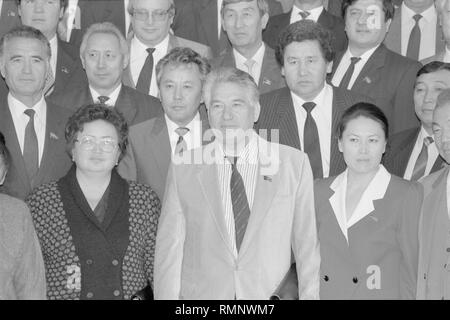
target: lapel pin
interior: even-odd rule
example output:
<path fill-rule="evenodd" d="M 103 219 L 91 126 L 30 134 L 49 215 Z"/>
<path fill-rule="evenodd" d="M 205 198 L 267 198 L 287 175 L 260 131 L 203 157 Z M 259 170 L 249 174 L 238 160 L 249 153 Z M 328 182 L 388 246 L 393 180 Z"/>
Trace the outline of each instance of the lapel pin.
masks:
<path fill-rule="evenodd" d="M 269 85 L 269 87 L 272 83 L 270 79 L 265 78 L 264 77 L 263 82 L 265 85 Z"/>
<path fill-rule="evenodd" d="M 59 138 L 58 137 L 55 133 L 51 132 L 50 133 L 50 138 L 53 139 L 58 140 Z"/>
<path fill-rule="evenodd" d="M 269 176 L 263 176 L 264 180 L 267 181 L 272 182 L 272 178 Z"/>
<path fill-rule="evenodd" d="M 17 14 L 13 11 L 9 11 L 8 13 L 8 17 L 9 16 L 15 17 L 16 15 Z"/>
<path fill-rule="evenodd" d="M 69 72 L 67 68 L 66 67 L 62 67 L 61 70 L 62 72 L 68 74 Z"/>
<path fill-rule="evenodd" d="M 370 78 L 367 76 L 362 80 L 368 84 L 370 84 L 372 82 Z"/>

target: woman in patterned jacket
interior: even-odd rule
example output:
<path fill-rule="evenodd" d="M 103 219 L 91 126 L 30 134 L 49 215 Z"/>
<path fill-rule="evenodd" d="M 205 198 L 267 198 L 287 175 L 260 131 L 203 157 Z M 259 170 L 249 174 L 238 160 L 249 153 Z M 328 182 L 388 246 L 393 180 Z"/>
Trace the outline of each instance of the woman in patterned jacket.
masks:
<path fill-rule="evenodd" d="M 120 177 L 115 168 L 126 150 L 128 129 L 126 122 L 120 113 L 113 109 L 100 104 L 92 104 L 81 108 L 68 120 L 65 133 L 68 151 L 74 163 L 68 174 L 58 181 L 44 185 L 34 190 L 27 200 L 41 245 L 45 264 L 47 285 L 47 298 L 52 299 L 129 299 L 137 292 L 152 285 L 154 249 L 157 224 L 160 212 L 160 202 L 156 194 L 147 186 L 124 180 Z"/>

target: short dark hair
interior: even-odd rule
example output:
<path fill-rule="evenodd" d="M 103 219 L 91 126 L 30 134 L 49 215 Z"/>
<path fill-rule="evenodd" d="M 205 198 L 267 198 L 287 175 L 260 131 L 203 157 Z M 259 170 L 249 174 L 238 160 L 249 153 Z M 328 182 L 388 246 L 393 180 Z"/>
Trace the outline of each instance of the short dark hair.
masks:
<path fill-rule="evenodd" d="M 8 148 L 7 149 L 5 138 L 2 132 L 0 132 L 0 161 L 3 161 L 3 163 L 6 167 L 8 171 L 9 168 L 10 162 L 10 154 Z"/>
<path fill-rule="evenodd" d="M 417 71 L 416 78 L 417 78 L 422 75 L 425 74 L 436 72 L 442 70 L 446 70 L 450 72 L 450 63 L 447 63 L 439 61 L 433 61 L 431 62 L 426 64 Z"/>
<path fill-rule="evenodd" d="M 65 9 L 66 5 L 67 7 L 68 1 L 69 0 L 59 0 L 60 4 L 60 7 Z M 19 6 L 20 6 L 20 4 L 22 0 L 16 0 L 16 5 Z"/>
<path fill-rule="evenodd" d="M 284 55 L 286 47 L 293 42 L 302 42 L 308 40 L 318 40 L 323 56 L 327 62 L 331 62 L 334 57 L 334 52 L 332 48 L 332 36 L 331 32 L 317 23 L 311 20 L 302 20 L 291 24 L 284 29 L 279 36 L 275 54 L 276 54 L 276 58 L 281 67 L 284 65 Z"/>
<path fill-rule="evenodd" d="M 6 44 L 10 39 L 18 38 L 34 39 L 38 40 L 45 46 L 49 60 L 51 57 L 51 51 L 50 44 L 48 40 L 42 32 L 32 27 L 23 25 L 18 27 L 14 28 L 4 35 L 0 40 L 0 62 L 4 63 L 3 59 L 5 42 Z"/>
<path fill-rule="evenodd" d="M 102 104 L 95 103 L 86 105 L 78 109 L 69 119 L 65 127 L 66 149 L 71 156 L 71 154 L 76 138 L 77 133 L 82 132 L 85 124 L 98 120 L 103 120 L 113 125 L 117 132 L 119 140 L 118 145 L 121 152 L 119 160 L 124 156 L 128 142 L 128 125 L 122 114 L 114 108 L 108 107 Z"/>
<path fill-rule="evenodd" d="M 386 140 L 388 139 L 388 131 L 389 133 L 388 121 L 385 115 L 381 109 L 375 105 L 370 103 L 363 102 L 359 102 L 346 109 L 343 114 L 338 124 L 337 129 L 337 135 L 338 139 L 341 139 L 344 132 L 349 121 L 350 121 L 359 117 L 363 117 L 371 119 L 379 123 L 383 129 Z"/>
<path fill-rule="evenodd" d="M 384 14 L 385 14 L 385 21 L 392 19 L 393 19 L 395 12 L 395 7 L 392 1 L 393 0 L 379 0 L 382 2 Z M 341 10 L 342 16 L 345 20 L 347 8 L 359 0 L 343 0 Z"/>

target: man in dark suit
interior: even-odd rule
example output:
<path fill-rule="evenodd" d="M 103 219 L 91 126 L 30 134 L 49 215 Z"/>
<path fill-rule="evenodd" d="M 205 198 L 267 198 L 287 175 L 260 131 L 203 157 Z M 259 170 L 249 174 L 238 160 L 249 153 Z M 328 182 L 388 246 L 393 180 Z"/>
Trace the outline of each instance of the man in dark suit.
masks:
<path fill-rule="evenodd" d="M 339 150 L 335 134 L 340 117 L 344 110 L 355 103 L 369 100 L 345 90 L 333 87 L 326 83 L 326 74 L 331 71 L 333 55 L 331 44 L 331 33 L 319 24 L 309 20 L 303 20 L 290 25 L 282 32 L 276 54 L 278 61 L 282 67 L 282 73 L 286 79 L 287 87 L 266 94 L 261 97 L 261 115 L 256 125 L 260 135 L 264 136 L 268 132 L 260 129 L 267 129 L 272 141 L 278 139 L 280 143 L 302 150 L 308 154 L 315 178 L 319 178 L 337 175 L 345 169 L 345 163 Z M 279 132 L 270 132 L 277 129 Z"/>
<path fill-rule="evenodd" d="M 442 30 L 442 34 L 445 41 L 445 48 L 443 48 L 433 56 L 428 58 L 421 61 L 424 65 L 432 61 L 440 61 L 450 63 L 450 0 L 436 0 L 435 5 L 438 12 L 440 24 L 440 29 Z"/>
<path fill-rule="evenodd" d="M 51 100 L 58 104 L 75 111 L 81 106 L 95 102 L 114 107 L 123 114 L 129 125 L 138 123 L 159 115 L 163 112 L 160 102 L 157 98 L 141 93 L 134 89 L 123 85 L 121 81 L 123 73 L 129 62 L 129 50 L 126 40 L 118 28 L 113 24 L 109 22 L 92 24 L 87 30 L 83 38 L 81 45 L 80 54 L 81 60 L 87 76 L 88 84 L 71 91 L 60 94 Z"/>
<path fill-rule="evenodd" d="M 65 174 L 71 165 L 70 159 L 65 151 L 64 127 L 70 112 L 43 99 L 46 76 L 50 66 L 50 53 L 48 39 L 38 30 L 27 26 L 23 26 L 14 29 L 5 35 L 0 42 L 1 51 L 0 62 L 1 74 L 5 79 L 9 89 L 9 95 L 0 97 L 0 126 L 5 136 L 6 144 L 11 154 L 11 167 L 4 183 L 4 192 L 18 198 L 24 199 L 33 188 L 59 178 Z"/>
<path fill-rule="evenodd" d="M 164 109 L 164 114 L 131 127 L 129 134 L 129 143 L 126 154 L 120 163 L 118 169 L 123 178 L 150 185 L 160 198 L 163 199 L 168 169 L 173 155 L 201 146 L 203 142 L 203 134 L 209 127 L 205 110 L 203 104 L 202 91 L 203 83 L 211 67 L 206 59 L 190 48 L 173 48 L 158 64 L 156 70 L 162 105 Z"/>
<path fill-rule="evenodd" d="M 62 16 L 66 2 L 65 0 L 53 1 L 30 1 L 32 2 L 18 0 L 18 11 L 23 25 L 34 27 L 42 32 L 47 38 L 50 44 L 51 50 L 49 81 L 54 80 L 54 85 L 49 87 L 45 93 L 47 95 L 57 94 L 59 93 L 68 92 L 77 86 L 84 85 L 87 81 L 77 54 L 79 50 L 60 40 L 57 34 L 57 26 L 59 21 Z"/>
<path fill-rule="evenodd" d="M 417 180 L 438 170 L 444 165 L 434 142 L 432 128 L 432 119 L 433 111 L 436 105 L 437 98 L 440 92 L 445 89 L 450 89 L 450 64 L 436 61 L 428 64 L 423 67 L 418 71 L 415 85 L 414 98 L 415 112 L 421 123 L 420 127 L 405 130 L 396 134 L 390 138 L 387 151 L 384 160 L 384 164 L 389 171 L 394 174 L 409 180 Z"/>
<path fill-rule="evenodd" d="M 332 45 L 334 51 L 345 50 L 347 43 L 347 39 L 344 30 L 344 24 L 341 18 L 328 13 L 325 9 L 323 4 L 323 0 L 306 1 L 304 0 L 296 0 L 291 11 L 270 18 L 266 29 L 263 34 L 263 38 L 266 43 L 273 48 L 277 46 L 278 37 L 281 31 L 291 23 L 305 19 L 312 20 L 320 24 L 325 28 L 332 32 L 333 36 Z"/>
<path fill-rule="evenodd" d="M 20 19 L 17 11 L 17 7 L 16 0 L 2 0 L 0 3 L 0 38 L 6 33 L 13 28 L 20 25 Z"/>
<path fill-rule="evenodd" d="M 347 50 L 338 53 L 333 62 L 332 84 L 336 86 L 366 95 L 373 99 L 376 105 L 382 109 L 389 121 L 390 132 L 394 133 L 417 126 L 418 122 L 413 109 L 413 93 L 416 74 L 421 67 L 420 63 L 402 56 L 388 49 L 382 43 L 390 24 L 394 11 L 394 6 L 390 1 L 374 0 L 346 0 L 343 5 L 346 27 L 349 43 Z"/>
<path fill-rule="evenodd" d="M 222 20 L 223 28 L 226 32 L 232 46 L 229 50 L 212 61 L 213 67 L 235 67 L 250 74 L 258 85 L 259 90 L 261 94 L 284 87 L 285 82 L 282 76 L 277 62 L 275 58 L 275 51 L 262 42 L 262 32 L 266 25 L 269 18 L 267 2 L 264 0 L 239 1 L 233 0 L 223 0 L 222 11 Z"/>

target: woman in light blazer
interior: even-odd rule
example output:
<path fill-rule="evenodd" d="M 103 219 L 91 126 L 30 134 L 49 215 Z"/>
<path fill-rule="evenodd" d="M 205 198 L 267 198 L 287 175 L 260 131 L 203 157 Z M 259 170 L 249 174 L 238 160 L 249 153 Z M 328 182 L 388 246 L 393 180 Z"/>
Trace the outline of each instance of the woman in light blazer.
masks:
<path fill-rule="evenodd" d="M 388 125 L 386 117 L 380 109 L 374 105 L 366 103 L 359 103 L 347 109 L 343 115 L 337 131 L 339 149 L 343 155 L 348 168 L 341 175 L 315 181 L 315 201 L 319 239 L 321 248 L 321 274 L 320 295 L 321 299 L 415 299 L 418 252 L 418 224 L 423 192 L 422 187 L 417 183 L 404 180 L 389 173 L 380 162 L 386 146 L 388 134 Z"/>

